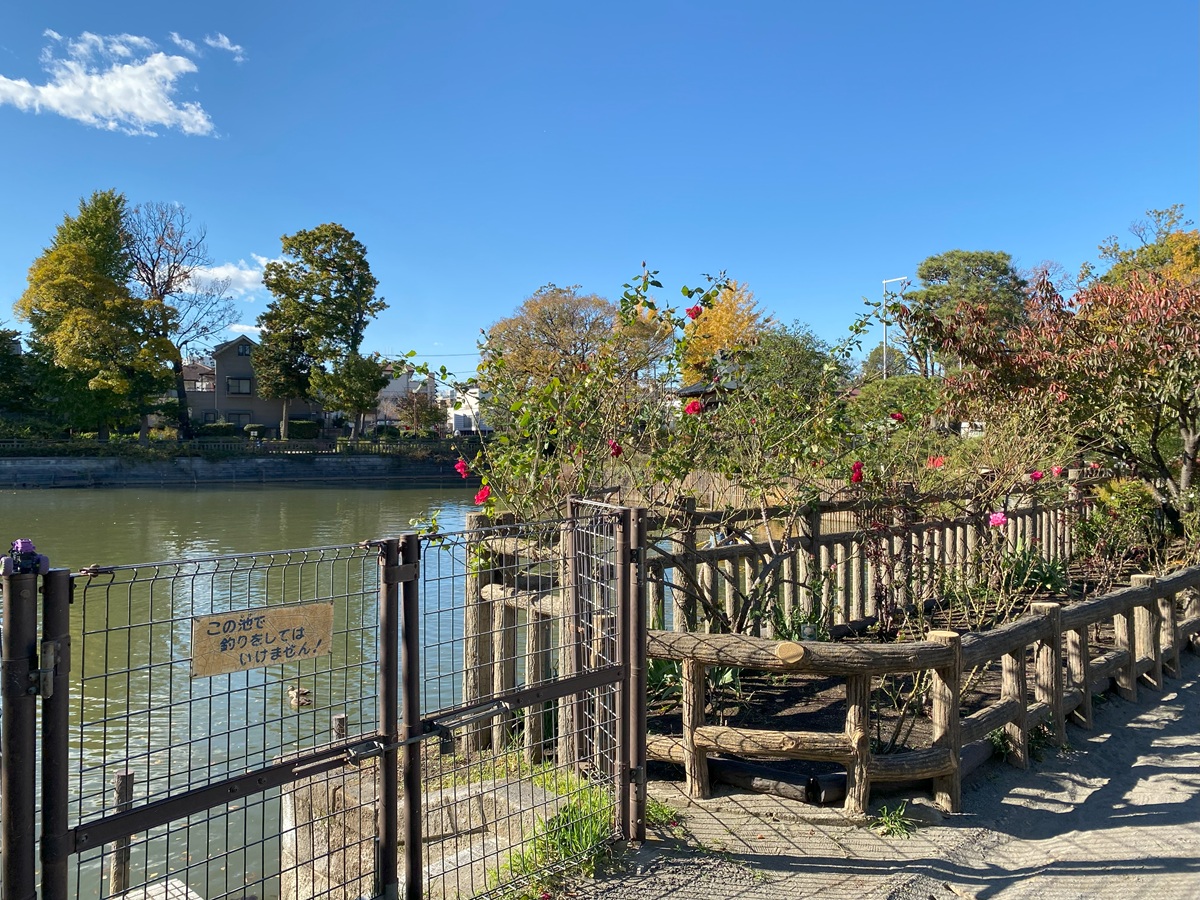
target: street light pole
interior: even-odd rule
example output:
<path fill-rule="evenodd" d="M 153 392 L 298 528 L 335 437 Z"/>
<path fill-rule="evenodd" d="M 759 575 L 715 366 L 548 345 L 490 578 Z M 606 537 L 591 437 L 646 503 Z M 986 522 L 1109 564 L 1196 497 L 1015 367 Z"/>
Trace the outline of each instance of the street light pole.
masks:
<path fill-rule="evenodd" d="M 897 282 L 908 282 L 907 277 L 901 277 L 886 279 L 882 281 L 883 288 L 884 316 L 883 321 L 884 329 L 883 352 L 882 376 L 885 381 L 888 376 L 888 360 L 887 356 L 888 348 L 888 322 L 886 306 L 886 300 L 888 292 L 886 287 L 888 283 Z"/>

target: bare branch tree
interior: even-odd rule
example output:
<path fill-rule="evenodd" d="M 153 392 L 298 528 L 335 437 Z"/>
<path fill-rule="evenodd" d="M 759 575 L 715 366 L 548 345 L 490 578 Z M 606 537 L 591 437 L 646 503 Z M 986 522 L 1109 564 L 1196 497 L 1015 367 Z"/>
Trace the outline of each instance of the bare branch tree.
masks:
<path fill-rule="evenodd" d="M 170 343 L 178 406 L 178 430 L 181 438 L 191 437 L 191 429 L 183 371 L 183 355 L 208 344 L 236 319 L 236 308 L 226 294 L 229 282 L 224 279 L 204 279 L 200 273 L 211 263 L 206 244 L 206 228 L 194 223 L 184 207 L 178 204 L 152 202 L 138 205 L 129 213 L 126 222 L 129 238 L 128 251 L 133 264 L 132 283 L 140 288 L 147 302 L 161 304 L 163 308 L 156 337 Z"/>

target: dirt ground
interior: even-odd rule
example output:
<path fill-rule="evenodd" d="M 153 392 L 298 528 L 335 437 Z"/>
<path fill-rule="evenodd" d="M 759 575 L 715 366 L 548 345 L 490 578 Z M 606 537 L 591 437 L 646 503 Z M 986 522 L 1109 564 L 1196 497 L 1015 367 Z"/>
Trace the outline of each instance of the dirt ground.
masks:
<path fill-rule="evenodd" d="M 1137 705 L 1111 697 L 1096 706 L 1094 730 L 1069 729 L 1067 749 L 1048 753 L 1024 772 L 995 761 L 984 764 L 963 785 L 963 814 L 942 816 L 918 790 L 873 794 L 873 811 L 907 802 L 906 813 L 919 825 L 911 838 L 885 837 L 845 819 L 840 812 L 756 795 L 723 791 L 709 801 L 689 802 L 676 783 L 655 782 L 651 794 L 679 808 L 678 828 L 664 830 L 640 847 L 629 849 L 613 873 L 561 894 L 588 900 L 778 900 L 819 896 L 828 900 L 948 900 L 959 898 L 1015 900 L 1123 900 L 1146 896 L 1167 900 L 1200 898 L 1200 658 L 1184 653 L 1181 677 L 1168 680 L 1164 692 L 1142 687 Z"/>

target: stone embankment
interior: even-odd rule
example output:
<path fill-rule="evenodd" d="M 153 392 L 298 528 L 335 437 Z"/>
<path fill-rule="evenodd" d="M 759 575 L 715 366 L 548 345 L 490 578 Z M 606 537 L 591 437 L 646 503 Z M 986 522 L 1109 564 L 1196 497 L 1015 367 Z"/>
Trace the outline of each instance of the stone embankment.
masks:
<path fill-rule="evenodd" d="M 60 488 L 150 486 L 178 487 L 191 486 L 279 483 L 354 483 L 382 480 L 420 487 L 463 486 L 463 481 L 450 462 L 414 460 L 389 456 L 339 454 L 322 456 L 307 455 L 233 458 L 221 460 L 186 458 L 157 462 L 140 462 L 116 458 L 30 457 L 0 459 L 0 488 Z"/>

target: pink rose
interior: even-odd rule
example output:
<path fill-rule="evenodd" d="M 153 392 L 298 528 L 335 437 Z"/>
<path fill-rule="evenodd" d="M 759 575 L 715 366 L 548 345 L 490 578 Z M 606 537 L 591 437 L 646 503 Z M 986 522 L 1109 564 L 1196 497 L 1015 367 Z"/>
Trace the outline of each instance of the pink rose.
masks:
<path fill-rule="evenodd" d="M 1051 467 L 1051 472 L 1054 477 L 1060 477 L 1064 471 L 1064 467 L 1060 465 L 1056 465 Z"/>
<path fill-rule="evenodd" d="M 475 496 L 474 501 L 476 505 L 482 505 L 487 502 L 491 494 L 490 486 L 484 485 L 477 493 Z"/>
<path fill-rule="evenodd" d="M 698 400 L 692 400 L 685 406 L 683 411 L 687 415 L 697 415 L 702 411 L 703 407 L 702 403 Z"/>
<path fill-rule="evenodd" d="M 898 423 L 902 423 L 905 421 L 905 417 L 903 413 L 899 412 L 894 412 L 890 414 L 890 418 Z"/>
<path fill-rule="evenodd" d="M 469 475 L 469 468 L 468 464 L 464 459 L 459 459 L 454 466 L 454 468 L 465 480 Z"/>
<path fill-rule="evenodd" d="M 1004 512 L 992 512 L 989 517 L 989 525 L 997 528 L 1005 526 L 1008 522 L 1008 518 Z"/>
<path fill-rule="evenodd" d="M 1030 479 L 1034 482 L 1040 481 L 1044 476 L 1043 472 L 1039 470 L 1035 470 L 1029 473 Z"/>
<path fill-rule="evenodd" d="M 610 449 L 611 456 L 615 458 L 620 456 L 623 452 L 623 448 L 614 440 L 609 439 L 607 443 Z"/>

